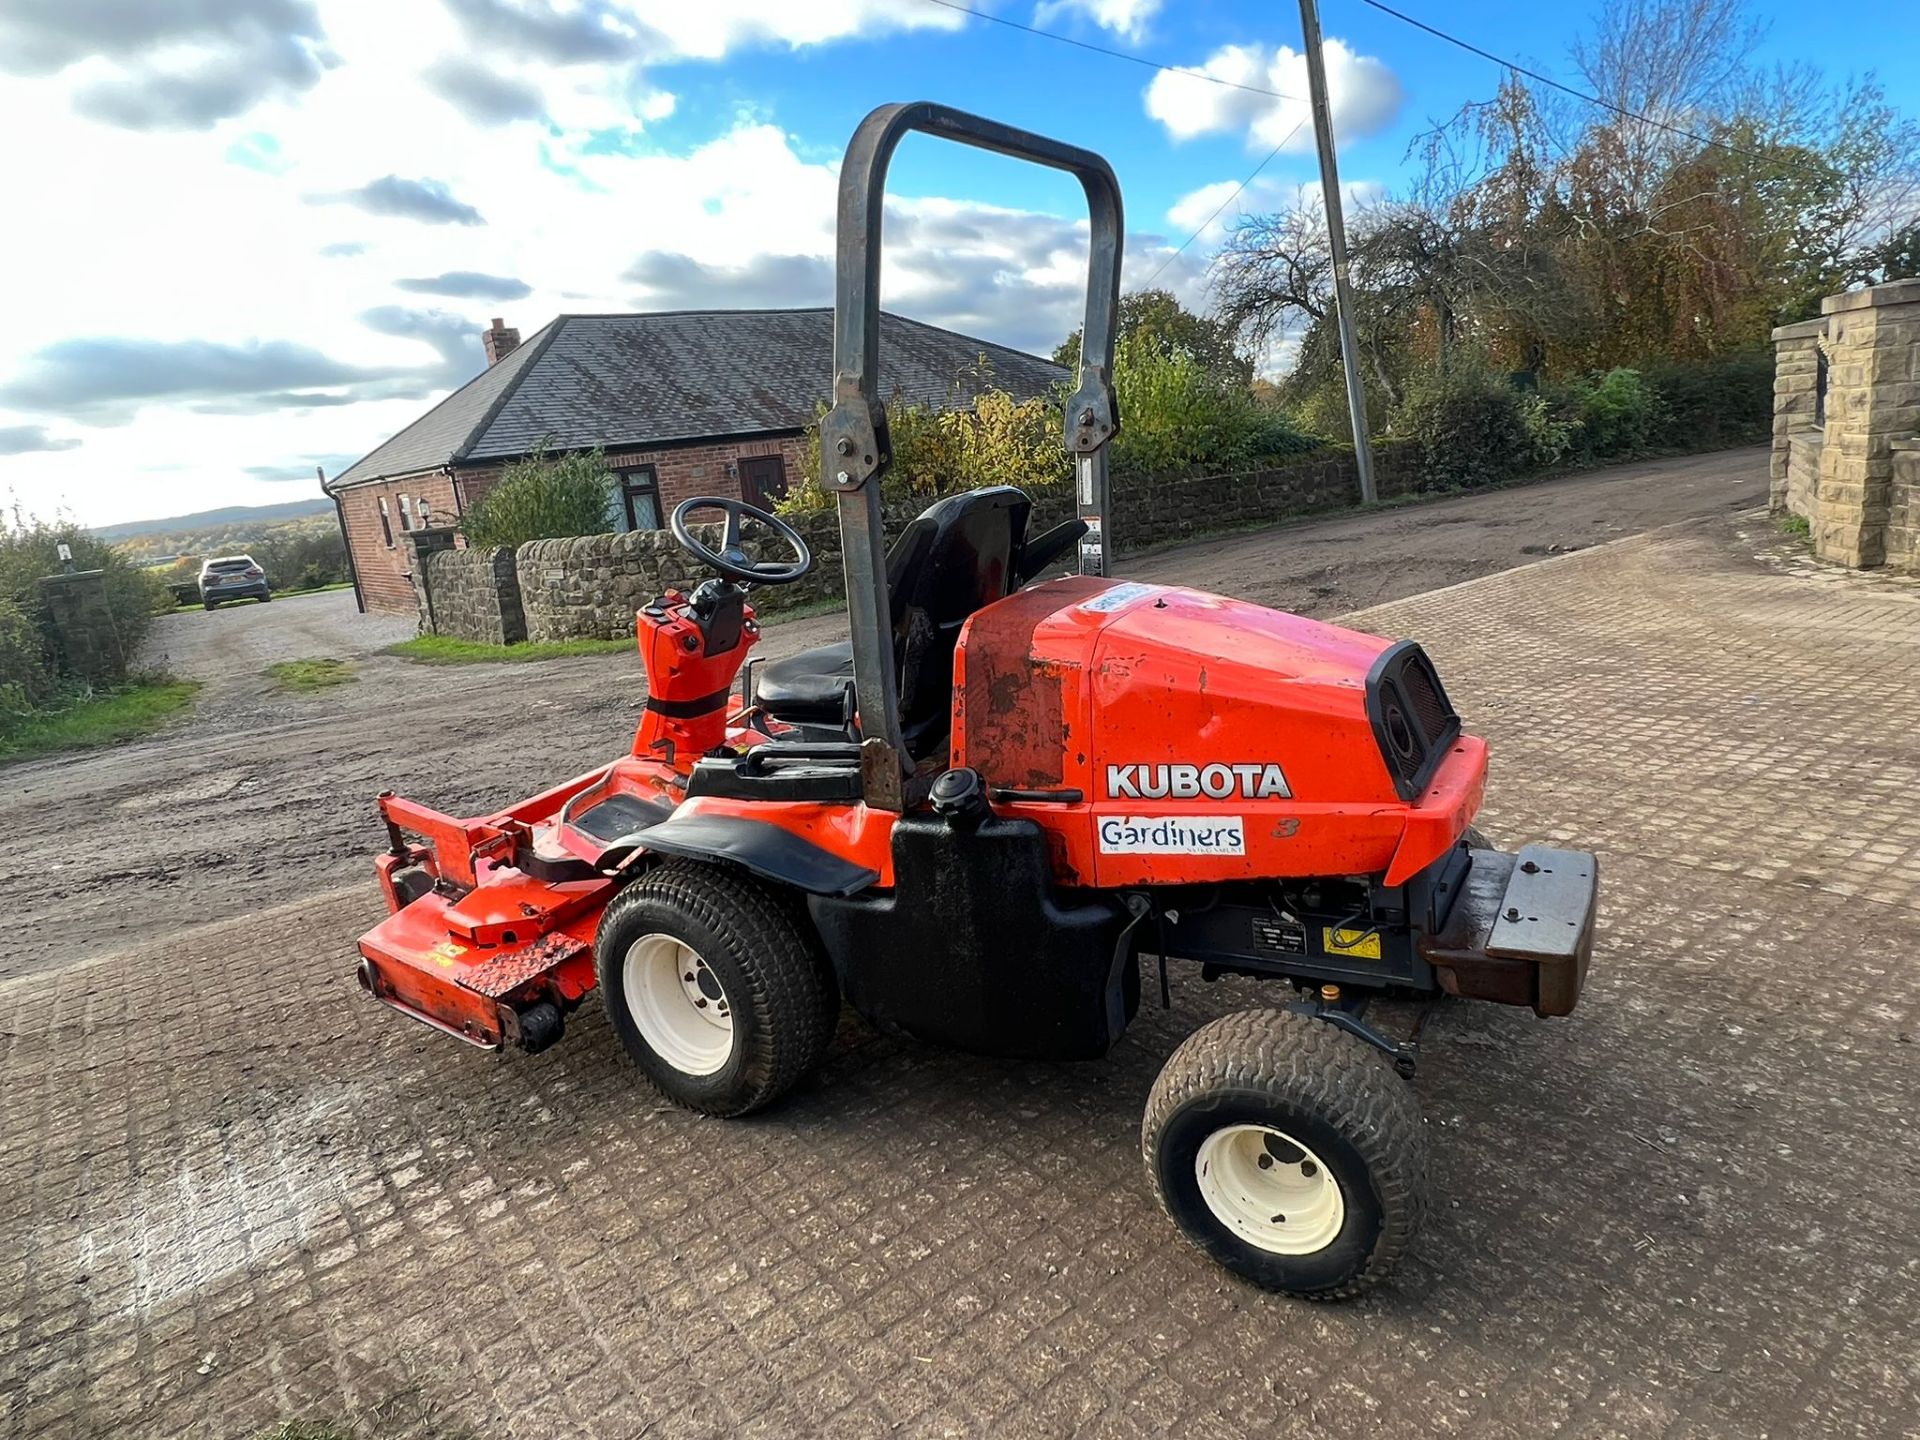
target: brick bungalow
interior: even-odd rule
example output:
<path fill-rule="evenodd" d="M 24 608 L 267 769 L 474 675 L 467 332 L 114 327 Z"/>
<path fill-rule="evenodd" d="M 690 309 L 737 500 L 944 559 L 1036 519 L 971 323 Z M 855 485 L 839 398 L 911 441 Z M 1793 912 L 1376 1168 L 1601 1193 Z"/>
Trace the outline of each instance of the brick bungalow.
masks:
<path fill-rule="evenodd" d="M 832 311 L 817 309 L 559 316 L 525 343 L 497 318 L 483 336 L 488 368 L 323 487 L 339 508 L 362 609 L 410 614 L 415 607 L 403 534 L 422 525 L 450 523 L 500 477 L 506 466 L 543 445 L 551 455 L 601 446 L 620 483 L 607 529 L 659 528 L 677 503 L 697 493 L 737 495 L 759 504 L 777 499 L 802 472 L 806 429 L 830 393 Z M 887 313 L 881 316 L 881 390 L 936 409 L 971 403 L 980 388 L 978 364 L 984 355 L 994 385 L 1024 399 L 1070 378 L 1064 369 L 1028 354 Z"/>

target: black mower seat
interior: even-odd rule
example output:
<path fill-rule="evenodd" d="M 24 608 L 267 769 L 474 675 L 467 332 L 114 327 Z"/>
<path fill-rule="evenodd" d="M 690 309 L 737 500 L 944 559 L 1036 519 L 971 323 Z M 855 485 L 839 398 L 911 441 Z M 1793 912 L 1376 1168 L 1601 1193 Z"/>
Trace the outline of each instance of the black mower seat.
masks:
<path fill-rule="evenodd" d="M 915 759 L 934 751 L 943 743 L 950 726 L 952 656 L 959 630 L 973 612 L 1008 595 L 1064 559 L 1088 530 L 1084 521 L 1073 519 L 1029 540 L 1026 531 L 1032 502 L 1016 487 L 996 486 L 950 496 L 931 505 L 900 535 L 886 556 L 903 737 Z M 758 666 L 755 672 L 755 695 L 769 715 L 789 723 L 843 727 L 851 714 L 853 677 L 851 643 L 842 641 Z"/>
<path fill-rule="evenodd" d="M 811 649 L 789 657 L 765 662 L 754 669 L 755 697 L 770 713 L 795 722 L 841 726 L 848 717 L 848 695 L 854 678 L 851 641 L 842 641 Z"/>

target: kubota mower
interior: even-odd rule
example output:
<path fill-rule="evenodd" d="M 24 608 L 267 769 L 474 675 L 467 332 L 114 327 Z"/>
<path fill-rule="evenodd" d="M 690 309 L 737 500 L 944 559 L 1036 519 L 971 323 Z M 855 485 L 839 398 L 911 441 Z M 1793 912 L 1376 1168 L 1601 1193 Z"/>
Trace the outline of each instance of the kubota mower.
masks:
<path fill-rule="evenodd" d="M 1321 1298 L 1355 1293 L 1379 1278 L 1408 1244 L 1423 1204 L 1423 1123 L 1409 1086 L 1416 1050 L 1368 1021 L 1370 1000 L 1459 996 L 1567 1015 L 1580 993 L 1592 946 L 1598 870 L 1592 854 L 1535 846 L 1501 854 L 1468 828 L 1483 798 L 1487 746 L 1466 733 L 1423 650 L 1191 589 L 1107 580 L 1107 443 L 1119 427 L 1110 381 L 1123 226 L 1116 179 L 1095 154 L 927 103 L 880 108 L 854 134 L 841 175 L 833 407 L 822 422 L 823 483 L 837 496 L 851 643 L 751 665 L 737 709 L 731 692 L 759 635 L 749 591 L 801 579 L 813 563 L 800 534 L 736 498 L 690 499 L 671 516 L 675 539 L 716 578 L 660 597 L 635 617 L 651 697 L 629 754 L 482 819 L 458 820 L 387 794 L 380 802 L 392 843 L 377 865 L 391 914 L 360 941 L 362 984 L 379 1001 L 479 1047 L 546 1048 L 596 988 L 616 1035 L 655 1087 L 693 1110 L 733 1117 L 772 1103 L 821 1064 L 843 999 L 881 1026 L 986 1055 L 1095 1060 L 1113 1046 L 1140 1004 L 1139 956 L 1198 963 L 1203 973 L 1288 981 L 1273 1004 L 1208 1023 L 1175 1050 L 1153 1088 L 1141 1136 L 1146 1167 L 1171 1218 L 1207 1254 L 1261 1286 Z M 1065 408 L 1080 518 L 1031 536 L 1029 497 L 1003 486 L 939 500 L 883 551 L 879 481 L 890 456 L 877 364 L 881 200 L 890 155 L 913 129 L 1037 162 L 1077 176 L 1091 204 L 1091 263 L 1078 389 Z M 719 538 L 690 521 L 715 511 Z"/>

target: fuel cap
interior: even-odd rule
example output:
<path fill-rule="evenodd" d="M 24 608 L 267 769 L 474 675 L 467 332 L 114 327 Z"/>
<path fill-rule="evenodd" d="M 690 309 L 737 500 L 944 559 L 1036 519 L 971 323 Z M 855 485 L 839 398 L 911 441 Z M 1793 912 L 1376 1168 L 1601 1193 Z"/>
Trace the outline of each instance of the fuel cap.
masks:
<path fill-rule="evenodd" d="M 977 771 L 969 767 L 958 767 L 946 771 L 936 778 L 930 790 L 932 808 L 956 829 L 975 829 L 987 816 L 989 812 L 983 780 Z"/>

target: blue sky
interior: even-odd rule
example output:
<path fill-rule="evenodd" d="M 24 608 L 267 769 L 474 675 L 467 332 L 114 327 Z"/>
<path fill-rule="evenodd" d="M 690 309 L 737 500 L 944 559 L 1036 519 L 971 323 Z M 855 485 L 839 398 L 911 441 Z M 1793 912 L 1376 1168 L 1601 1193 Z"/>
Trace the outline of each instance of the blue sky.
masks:
<path fill-rule="evenodd" d="M 313 493 L 313 466 L 336 472 L 481 368 L 478 333 L 495 314 L 529 334 L 560 311 L 828 303 L 834 178 L 842 145 L 861 114 L 887 99 L 934 98 L 1103 151 L 1121 176 L 1129 220 L 1129 286 L 1151 275 L 1204 308 L 1208 260 L 1236 210 L 1281 204 L 1316 175 L 1304 128 L 1234 207 L 1179 258 L 1171 253 L 1304 112 L 1302 104 L 1200 83 L 970 18 L 924 0 L 152 0 L 12 0 L 0 9 L 0 127 L 25 141 L 0 149 L 3 193 L 45 197 L 10 239 L 9 352 L 0 358 L 0 498 L 97 523 Z M 890 307 L 982 337 L 1045 351 L 1075 324 L 1083 254 L 1078 191 L 1069 180 L 993 157 L 915 138 L 894 165 L 885 296 Z M 1326 0 L 1323 13 L 1344 182 L 1364 197 L 1397 184 L 1410 137 L 1496 86 L 1498 70 L 1355 0 Z M 1097 45 L 1303 95 L 1296 6 L 1283 0 L 971 0 L 977 9 Z M 1761 6 L 1762 61 L 1805 61 L 1838 76 L 1860 57 L 1879 56 L 1894 100 L 1920 111 L 1920 5 Z M 1589 6 L 1405 0 L 1400 9 L 1571 82 L 1568 45 L 1588 24 Z"/>

